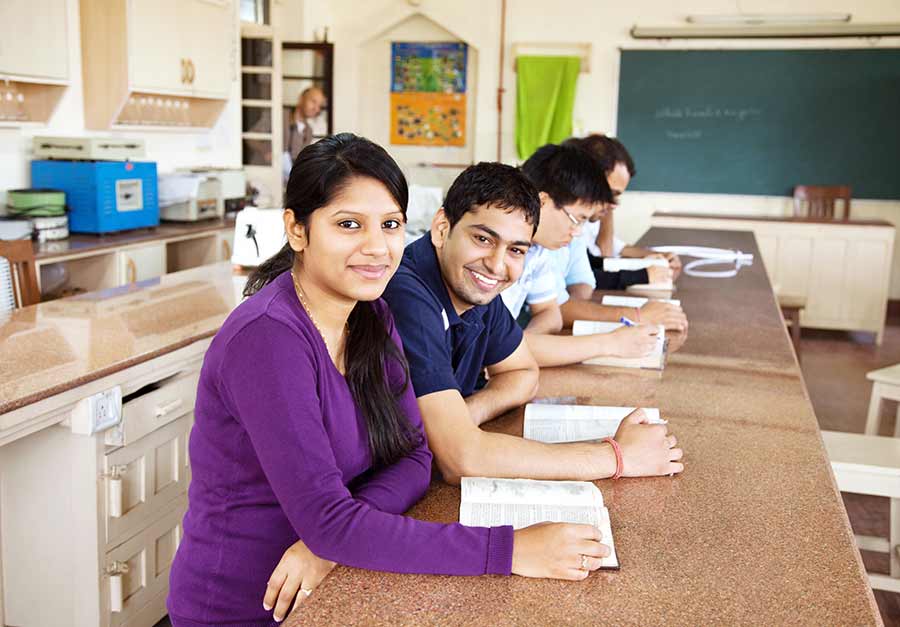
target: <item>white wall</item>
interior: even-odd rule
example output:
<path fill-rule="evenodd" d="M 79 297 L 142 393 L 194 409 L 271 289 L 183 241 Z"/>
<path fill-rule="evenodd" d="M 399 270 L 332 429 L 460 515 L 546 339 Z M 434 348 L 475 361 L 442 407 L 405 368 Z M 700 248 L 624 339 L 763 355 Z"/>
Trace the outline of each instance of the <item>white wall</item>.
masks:
<path fill-rule="evenodd" d="M 515 76 L 509 56 L 511 44 L 518 42 L 588 42 L 592 43 L 591 72 L 580 76 L 574 115 L 574 128 L 615 134 L 619 56 L 619 48 L 747 48 L 900 47 L 900 38 L 864 38 L 821 40 L 727 40 L 664 42 L 633 40 L 628 33 L 632 25 L 680 25 L 688 14 L 737 13 L 735 0 L 632 0 L 616 2 L 593 0 L 507 0 L 507 10 L 502 133 L 502 160 L 514 163 Z M 478 90 L 470 105 L 475 159 L 495 161 L 497 123 L 496 102 L 499 68 L 500 0 L 366 0 L 281 0 L 302 6 L 304 38 L 310 38 L 327 25 L 335 48 L 335 120 L 337 130 L 364 131 L 368 104 L 360 100 L 361 87 L 365 82 L 364 42 L 419 12 L 478 49 Z M 618 211 L 617 229 L 628 239 L 635 239 L 647 229 L 651 212 L 663 210 L 765 215 L 784 215 L 790 213 L 790 200 L 779 197 L 627 192 Z M 740 7 L 745 13 L 810 13 L 851 11 L 854 22 L 900 22 L 900 3 L 896 0 L 790 0 L 741 0 Z M 853 217 L 881 218 L 900 224 L 900 201 L 854 200 Z M 891 297 L 900 299 L 900 246 L 896 247 Z M 383 99 L 387 102 L 389 86 L 385 81 Z M 408 170 L 415 183 L 416 171 Z M 403 155 L 393 151 L 400 162 Z"/>
<path fill-rule="evenodd" d="M 70 84 L 47 126 L 20 128 L 0 128 L 0 205 L 6 204 L 6 190 L 30 186 L 30 167 L 32 138 L 36 135 L 56 134 L 65 135 L 120 135 L 143 138 L 146 142 L 147 154 L 144 160 L 156 161 L 159 172 L 171 171 L 178 167 L 204 166 L 241 167 L 240 83 L 234 80 L 228 103 L 214 128 L 206 131 L 162 132 L 158 131 L 134 132 L 98 132 L 85 130 L 83 102 L 79 4 L 78 0 L 67 0 L 67 11 Z M 233 0 L 237 28 L 237 1 Z M 235 62 L 240 63 L 239 51 Z M 237 68 L 233 75 L 238 76 Z"/>

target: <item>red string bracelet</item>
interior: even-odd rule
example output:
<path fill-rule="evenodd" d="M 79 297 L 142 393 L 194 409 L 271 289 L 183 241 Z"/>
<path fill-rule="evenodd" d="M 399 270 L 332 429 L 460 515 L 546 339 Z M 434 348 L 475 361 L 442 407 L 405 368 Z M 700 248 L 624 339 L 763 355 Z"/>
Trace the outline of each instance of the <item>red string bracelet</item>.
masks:
<path fill-rule="evenodd" d="M 616 459 L 616 470 L 611 479 L 619 479 L 622 475 L 624 465 L 620 445 L 611 437 L 607 437 L 602 440 L 602 442 L 609 442 L 614 451 Z"/>
<path fill-rule="evenodd" d="M 640 307 L 636 307 L 638 308 L 635 308 L 635 322 L 640 323 Z"/>

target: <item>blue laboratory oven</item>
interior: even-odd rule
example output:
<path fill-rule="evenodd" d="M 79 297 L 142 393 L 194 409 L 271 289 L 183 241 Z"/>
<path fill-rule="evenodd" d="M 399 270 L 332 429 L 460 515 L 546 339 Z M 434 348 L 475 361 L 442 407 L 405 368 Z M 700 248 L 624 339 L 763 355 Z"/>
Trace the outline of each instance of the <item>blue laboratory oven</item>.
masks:
<path fill-rule="evenodd" d="M 157 170 L 155 162 L 42 160 L 33 160 L 31 164 L 31 187 L 57 189 L 65 192 L 69 218 L 69 230 L 73 232 L 101 234 L 136 228 L 158 226 L 159 214 L 157 183 Z"/>

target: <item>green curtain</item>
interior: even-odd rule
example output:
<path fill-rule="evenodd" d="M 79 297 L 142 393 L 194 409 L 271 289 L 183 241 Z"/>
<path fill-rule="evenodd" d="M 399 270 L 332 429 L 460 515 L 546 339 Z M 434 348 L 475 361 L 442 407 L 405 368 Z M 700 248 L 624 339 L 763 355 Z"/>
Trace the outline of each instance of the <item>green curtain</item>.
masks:
<path fill-rule="evenodd" d="M 558 143 L 572 135 L 572 117 L 577 79 L 580 69 L 580 57 L 558 56 L 520 56 L 516 59 L 517 75 L 516 144 L 519 159 L 527 159 L 538 148 L 547 143 Z"/>

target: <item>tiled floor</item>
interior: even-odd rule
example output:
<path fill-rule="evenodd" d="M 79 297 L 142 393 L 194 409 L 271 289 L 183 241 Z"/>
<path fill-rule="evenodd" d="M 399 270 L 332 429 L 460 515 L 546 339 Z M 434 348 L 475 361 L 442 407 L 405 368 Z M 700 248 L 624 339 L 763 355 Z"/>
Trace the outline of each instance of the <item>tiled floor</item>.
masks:
<path fill-rule="evenodd" d="M 872 384 L 864 377 L 868 371 L 900 362 L 900 325 L 900 320 L 892 320 L 893 325 L 887 328 L 882 346 L 875 346 L 867 334 L 804 330 L 801 343 L 801 366 L 809 392 L 821 429 L 856 432 L 863 432 Z M 849 494 L 844 494 L 844 501 L 855 533 L 888 537 L 889 499 Z M 886 627 L 900 627 L 900 594 L 874 591 Z M 862 552 L 868 570 L 888 573 L 888 558 L 886 554 Z M 884 402 L 880 435 L 893 435 L 896 403 Z"/>
<path fill-rule="evenodd" d="M 872 384 L 864 378 L 867 371 L 900 362 L 900 320 L 893 320 L 894 326 L 888 327 L 882 347 L 875 346 L 868 335 L 804 330 L 801 345 L 802 369 L 821 429 L 862 432 Z M 888 499 L 846 494 L 844 500 L 853 528 L 858 534 L 888 536 Z M 876 591 L 875 595 L 886 627 L 900 627 L 900 594 Z M 874 572 L 888 572 L 887 555 L 864 552 L 863 557 L 867 567 Z M 896 405 L 885 403 L 881 435 L 892 435 Z M 164 618 L 154 627 L 171 627 L 169 620 Z"/>

